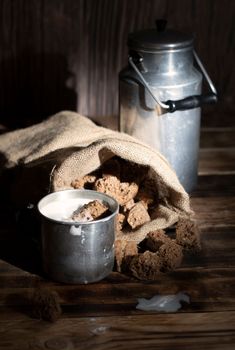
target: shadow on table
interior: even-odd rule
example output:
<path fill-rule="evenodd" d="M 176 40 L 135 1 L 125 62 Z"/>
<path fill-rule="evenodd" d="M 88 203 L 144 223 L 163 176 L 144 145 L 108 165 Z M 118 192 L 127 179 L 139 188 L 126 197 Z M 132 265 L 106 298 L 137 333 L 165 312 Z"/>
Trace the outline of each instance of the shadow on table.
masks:
<path fill-rule="evenodd" d="M 40 220 L 36 208 L 31 205 L 27 205 L 25 204 L 20 207 L 15 205 L 12 201 L 11 196 L 11 185 L 15 177 L 14 169 L 8 169 L 0 174 L 0 191 L 1 195 L 0 200 L 0 259 L 4 260 L 9 263 L 29 272 L 34 273 L 42 274 L 42 270 L 40 244 Z M 5 160 L 3 155 L 0 155 L 0 165 L 3 169 Z"/>
<path fill-rule="evenodd" d="M 0 259 L 4 260 L 9 263 L 28 272 L 36 274 L 43 275 L 41 257 L 40 234 L 40 223 L 33 209 L 27 208 L 16 211 L 11 207 L 6 206 L 3 211 L 0 207 L 1 212 L 0 239 Z M 4 212 L 4 218 L 2 215 Z"/>
<path fill-rule="evenodd" d="M 48 169 L 45 170 L 43 166 L 25 167 L 18 165 L 9 169 L 9 163 L 5 155 L 0 152 L 0 242 L 0 259 L 4 260 L 9 263 L 15 266 L 32 273 L 43 275 L 41 257 L 41 245 L 40 228 L 41 222 L 37 208 L 37 203 L 43 196 L 47 194 L 49 185 L 48 180 Z"/>

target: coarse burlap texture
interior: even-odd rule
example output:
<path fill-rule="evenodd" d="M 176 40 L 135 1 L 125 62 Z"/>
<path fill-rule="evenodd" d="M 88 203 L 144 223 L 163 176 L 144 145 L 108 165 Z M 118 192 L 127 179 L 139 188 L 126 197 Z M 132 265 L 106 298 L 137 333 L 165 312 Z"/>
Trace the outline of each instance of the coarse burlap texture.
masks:
<path fill-rule="evenodd" d="M 54 191 L 71 188 L 71 182 L 75 179 L 79 178 L 95 170 L 105 161 L 116 155 L 126 160 L 142 165 L 151 167 L 152 176 L 156 182 L 160 199 L 160 203 L 158 207 L 157 218 L 145 224 L 135 231 L 120 233 L 118 238 L 129 240 L 141 241 L 149 231 L 168 227 L 178 221 L 179 217 L 191 216 L 192 212 L 190 208 L 190 204 L 189 197 L 179 182 L 175 173 L 162 155 L 147 145 L 136 139 L 128 135 L 95 125 L 91 120 L 74 112 L 63 111 L 40 123 L 27 128 L 10 132 L 0 136 L 0 151 L 5 159 L 5 169 L 19 165 L 26 167 L 42 166 L 47 163 L 51 164 L 50 173 L 51 189 Z"/>

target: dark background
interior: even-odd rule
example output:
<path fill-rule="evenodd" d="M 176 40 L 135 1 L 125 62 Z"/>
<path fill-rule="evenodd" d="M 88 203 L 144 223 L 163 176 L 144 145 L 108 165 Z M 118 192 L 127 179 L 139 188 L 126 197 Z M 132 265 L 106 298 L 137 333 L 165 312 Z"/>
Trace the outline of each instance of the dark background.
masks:
<path fill-rule="evenodd" d="M 75 110 L 105 124 L 107 119 L 103 116 L 118 116 L 118 73 L 127 61 L 127 48 L 126 43 L 128 32 L 153 27 L 157 18 L 167 18 L 170 27 L 193 32 L 196 36 L 195 47 L 207 70 L 218 90 L 221 101 L 214 107 L 204 109 L 202 123 L 208 126 L 220 124 L 221 119 L 234 114 L 235 76 L 234 64 L 235 42 L 234 24 L 235 14 L 235 1 L 230 0 L 41 0 L 0 0 L 0 123 L 10 128 L 22 127 L 40 121 L 50 115 L 64 109 Z M 227 124 L 223 120 L 223 125 L 233 125 L 232 117 L 227 117 Z"/>

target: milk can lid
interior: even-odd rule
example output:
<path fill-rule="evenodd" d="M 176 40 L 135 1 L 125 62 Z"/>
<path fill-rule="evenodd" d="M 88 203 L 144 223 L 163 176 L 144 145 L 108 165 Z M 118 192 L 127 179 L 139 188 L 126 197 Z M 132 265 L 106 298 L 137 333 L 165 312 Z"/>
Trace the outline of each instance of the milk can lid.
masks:
<path fill-rule="evenodd" d="M 169 29 L 164 31 L 159 31 L 156 29 L 148 29 L 141 31 L 130 33 L 128 37 L 128 45 L 131 49 L 140 50 L 152 51 L 167 50 L 184 49 L 188 47 L 192 47 L 194 38 L 191 34 L 184 33 L 179 31 Z"/>

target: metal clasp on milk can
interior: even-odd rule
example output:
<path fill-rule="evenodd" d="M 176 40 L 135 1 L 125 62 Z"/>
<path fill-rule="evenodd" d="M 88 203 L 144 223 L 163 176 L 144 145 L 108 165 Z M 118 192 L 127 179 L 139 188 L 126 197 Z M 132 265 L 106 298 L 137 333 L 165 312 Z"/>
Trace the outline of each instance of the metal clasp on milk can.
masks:
<path fill-rule="evenodd" d="M 170 30 L 160 31 L 156 29 L 151 29 L 130 34 L 128 39 L 129 53 L 129 65 L 120 72 L 119 87 L 120 114 L 119 127 L 120 131 L 125 132 L 142 140 L 162 153 L 168 160 L 174 169 L 186 191 L 191 192 L 197 183 L 198 156 L 200 133 L 200 124 L 201 112 L 200 107 L 204 104 L 217 102 L 217 92 L 199 57 L 193 49 L 193 36 Z M 202 76 L 208 82 L 210 93 L 201 95 Z M 193 65 L 194 60 L 201 71 Z"/>

